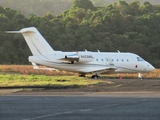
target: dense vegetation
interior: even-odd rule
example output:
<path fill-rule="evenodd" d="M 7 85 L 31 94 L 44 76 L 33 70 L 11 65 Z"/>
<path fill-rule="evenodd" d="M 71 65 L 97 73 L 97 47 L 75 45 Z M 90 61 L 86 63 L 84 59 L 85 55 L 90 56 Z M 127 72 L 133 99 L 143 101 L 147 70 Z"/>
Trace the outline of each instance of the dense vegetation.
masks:
<path fill-rule="evenodd" d="M 0 0 L 0 5 L 3 7 L 7 7 L 12 9 L 21 11 L 22 14 L 26 16 L 30 16 L 28 15 L 33 14 L 40 16 L 44 15 L 45 14 L 49 11 L 55 14 L 56 15 L 61 14 L 63 11 L 68 10 L 69 10 L 74 0 Z M 94 5 L 95 6 L 104 7 L 112 3 L 120 1 L 118 0 L 91 0 Z M 160 1 L 158 0 L 139 0 L 141 4 L 142 2 L 148 1 L 153 4 L 160 4 Z M 130 3 L 136 0 L 126 0 L 126 2 Z"/>
<path fill-rule="evenodd" d="M 98 49 L 101 51 L 116 51 L 118 50 L 126 52 L 127 51 L 137 53 L 145 59 L 152 63 L 155 67 L 160 67 L 160 33 L 160 5 L 154 5 L 148 2 L 141 3 L 138 1 L 136 1 L 129 3 L 125 1 L 120 1 L 116 3 L 111 4 L 104 7 L 95 7 L 91 1 L 87 0 L 74 0 L 72 5 L 69 10 L 64 11 L 62 14 L 55 16 L 53 13 L 49 12 L 42 16 L 33 15 L 33 14 L 26 17 L 18 11 L 13 10 L 9 8 L 0 7 L 0 57 L 1 55 L 0 64 L 28 64 L 28 60 L 27 57 L 31 54 L 22 36 L 18 34 L 14 35 L 15 34 L 9 35 L 4 33 L 3 31 L 8 30 L 19 30 L 24 27 L 33 26 L 37 27 L 42 34 L 48 41 L 54 49 L 59 50 L 68 51 L 81 50 L 87 49 L 88 50 L 95 51 Z"/>

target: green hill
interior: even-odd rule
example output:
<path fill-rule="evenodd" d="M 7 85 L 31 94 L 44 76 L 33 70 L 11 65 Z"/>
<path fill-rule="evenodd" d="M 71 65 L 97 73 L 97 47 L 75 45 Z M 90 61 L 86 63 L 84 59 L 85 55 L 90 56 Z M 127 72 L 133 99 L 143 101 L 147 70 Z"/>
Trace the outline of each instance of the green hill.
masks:
<path fill-rule="evenodd" d="M 27 57 L 31 54 L 26 44 L 22 35 L 11 35 L 3 33 L 6 30 L 19 30 L 22 28 L 30 26 L 34 26 L 38 29 L 51 45 L 55 50 L 72 51 L 82 50 L 86 49 L 92 51 L 97 51 L 97 49 L 101 51 L 115 51 L 119 50 L 122 52 L 133 52 L 141 56 L 146 60 L 152 63 L 156 67 L 160 67 L 160 40 L 159 42 L 160 34 L 160 5 L 155 5 L 148 2 L 141 3 L 138 1 L 130 2 L 120 1 L 117 3 L 110 4 L 103 7 L 96 7 L 91 1 L 87 0 L 74 0 L 72 4 L 69 9 L 64 11 L 58 15 L 53 14 L 55 13 L 45 11 L 48 13 L 41 15 L 36 15 L 32 14 L 27 16 L 22 14 L 22 12 L 14 10 L 4 7 L 0 7 L 0 57 L 1 55 L 0 64 L 29 64 Z M 35 7 L 34 0 L 27 0 L 34 3 L 31 5 Z M 44 0 L 41 0 L 41 1 L 45 4 Z M 45 0 L 49 2 L 51 0 Z"/>

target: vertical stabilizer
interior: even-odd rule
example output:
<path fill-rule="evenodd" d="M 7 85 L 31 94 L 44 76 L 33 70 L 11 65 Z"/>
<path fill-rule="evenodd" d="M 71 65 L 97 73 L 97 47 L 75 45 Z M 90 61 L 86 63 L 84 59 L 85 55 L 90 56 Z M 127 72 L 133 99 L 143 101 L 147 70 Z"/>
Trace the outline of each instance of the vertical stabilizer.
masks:
<path fill-rule="evenodd" d="M 35 27 L 31 27 L 27 28 L 24 28 L 19 31 L 7 31 L 7 33 L 22 33 L 22 34 L 25 39 L 25 40 L 27 43 L 33 55 L 36 55 L 49 54 L 53 53 L 54 51 L 52 48 L 44 38 Z"/>

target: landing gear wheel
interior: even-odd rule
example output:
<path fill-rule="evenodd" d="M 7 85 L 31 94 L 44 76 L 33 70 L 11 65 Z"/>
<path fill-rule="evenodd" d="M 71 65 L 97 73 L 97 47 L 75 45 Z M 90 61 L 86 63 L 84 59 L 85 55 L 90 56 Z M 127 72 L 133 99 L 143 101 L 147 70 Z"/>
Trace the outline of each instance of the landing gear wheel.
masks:
<path fill-rule="evenodd" d="M 92 75 L 91 79 L 92 78 L 93 79 L 97 79 L 102 77 L 97 75 Z"/>
<path fill-rule="evenodd" d="M 79 77 L 85 77 L 85 75 L 81 74 L 80 73 Z"/>

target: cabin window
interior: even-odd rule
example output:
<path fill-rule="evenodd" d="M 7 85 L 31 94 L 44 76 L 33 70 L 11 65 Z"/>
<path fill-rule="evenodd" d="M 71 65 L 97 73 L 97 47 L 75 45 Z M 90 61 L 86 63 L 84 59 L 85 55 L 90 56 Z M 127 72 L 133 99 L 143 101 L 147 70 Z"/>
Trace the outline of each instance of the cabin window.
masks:
<path fill-rule="evenodd" d="M 98 59 L 95 60 L 98 62 Z"/>
<path fill-rule="evenodd" d="M 114 59 L 112 59 L 112 62 L 114 62 Z"/>
<path fill-rule="evenodd" d="M 123 58 L 122 61 L 123 62 L 124 62 Z"/>
<path fill-rule="evenodd" d="M 108 62 L 108 59 L 105 60 Z"/>
<path fill-rule="evenodd" d="M 103 62 L 103 59 L 100 60 Z"/>
<path fill-rule="evenodd" d="M 117 61 L 118 62 L 119 62 L 118 58 Z"/>
<path fill-rule="evenodd" d="M 128 58 L 127 61 L 128 62 L 129 62 Z"/>

